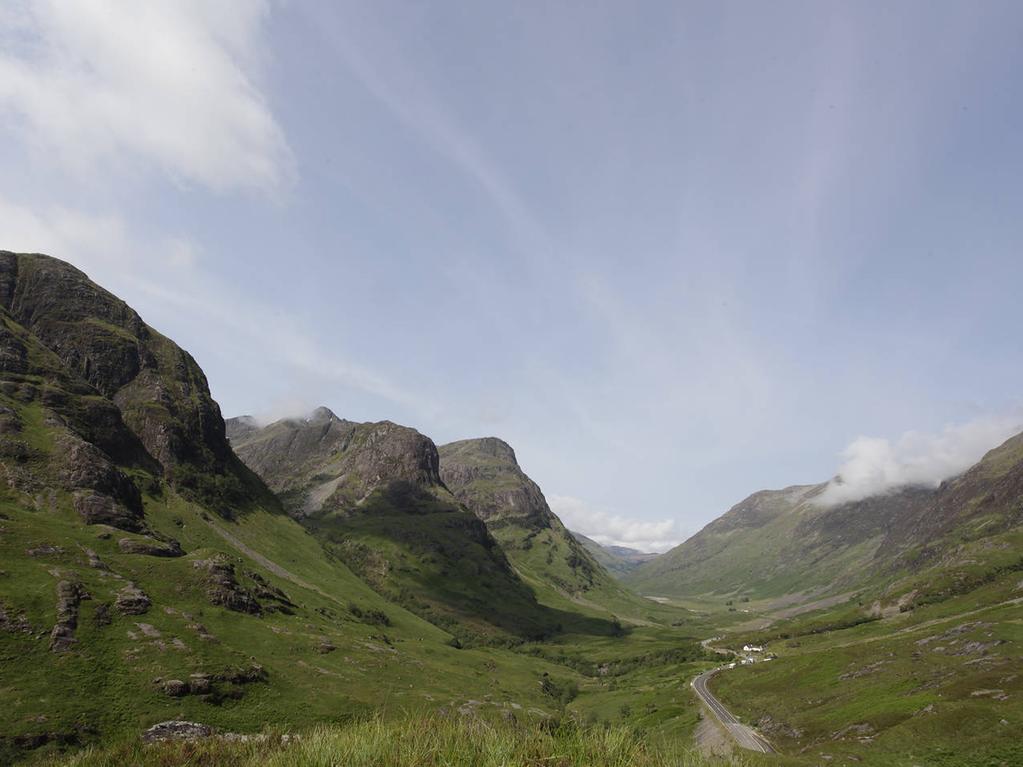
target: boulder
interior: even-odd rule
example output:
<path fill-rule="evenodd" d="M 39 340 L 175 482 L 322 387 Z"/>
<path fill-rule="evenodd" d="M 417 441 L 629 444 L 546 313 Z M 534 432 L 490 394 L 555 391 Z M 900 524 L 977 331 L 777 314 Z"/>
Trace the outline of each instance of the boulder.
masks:
<path fill-rule="evenodd" d="M 119 590 L 115 603 L 117 610 L 125 615 L 140 615 L 146 613 L 151 605 L 151 598 L 135 584 L 130 584 Z"/>
<path fill-rule="evenodd" d="M 171 540 L 165 543 L 152 538 L 141 539 L 122 538 L 118 543 L 120 549 L 123 553 L 136 554 L 159 557 L 178 557 L 183 556 L 184 552 L 177 541 Z"/>
<path fill-rule="evenodd" d="M 176 720 L 171 720 L 154 725 L 145 731 L 142 736 L 142 740 L 147 743 L 177 740 L 196 740 L 213 736 L 213 729 L 206 725 L 200 723 Z"/>

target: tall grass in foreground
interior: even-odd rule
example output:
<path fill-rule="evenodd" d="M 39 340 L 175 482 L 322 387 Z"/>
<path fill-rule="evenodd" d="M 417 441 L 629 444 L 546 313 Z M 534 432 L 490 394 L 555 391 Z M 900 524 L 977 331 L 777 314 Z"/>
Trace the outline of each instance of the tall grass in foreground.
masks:
<path fill-rule="evenodd" d="M 322 726 L 284 743 L 279 735 L 268 735 L 257 742 L 242 743 L 213 739 L 192 743 L 167 743 L 146 745 L 136 741 L 108 747 L 90 749 L 55 762 L 80 767 L 137 765 L 144 766 L 235 767 L 414 767 L 697 767 L 719 763 L 706 760 L 697 753 L 682 749 L 675 752 L 646 744 L 641 736 L 626 728 L 587 728 L 569 724 L 551 728 L 539 726 L 434 717 L 424 717 L 390 721 L 379 718 L 344 725 Z M 741 758 L 728 763 L 740 765 L 747 764 Z"/>

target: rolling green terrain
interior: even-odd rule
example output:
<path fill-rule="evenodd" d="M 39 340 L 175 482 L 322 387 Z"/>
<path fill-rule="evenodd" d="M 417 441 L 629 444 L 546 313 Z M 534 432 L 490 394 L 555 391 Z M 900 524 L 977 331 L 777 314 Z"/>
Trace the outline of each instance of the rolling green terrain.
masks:
<path fill-rule="evenodd" d="M 44 256 L 0 253 L 0 700 L 6 713 L 0 726 L 0 763 L 68 753 L 89 744 L 137 739 L 142 730 L 161 721 L 185 718 L 230 732 L 254 733 L 271 724 L 289 732 L 370 717 L 453 716 L 455 721 L 515 719 L 530 732 L 567 718 L 635 726 L 687 744 L 698 713 L 683 680 L 707 664 L 696 640 L 705 630 L 695 617 L 618 591 L 613 593 L 635 617 L 618 620 L 606 606 L 577 604 L 555 584 L 536 586 L 520 578 L 479 519 L 461 506 L 439 481 L 423 482 L 403 472 L 410 429 L 369 424 L 368 449 L 352 451 L 353 467 L 377 469 L 384 480 L 362 490 L 357 509 L 340 504 L 321 514 L 294 514 L 294 493 L 276 497 L 235 455 L 202 373 L 188 355 L 74 268 Z M 476 629 L 489 642 L 463 647 Z M 411 445 L 433 444 L 412 434 Z"/>
<path fill-rule="evenodd" d="M 264 426 L 244 418 L 225 423 L 193 358 L 76 269 L 45 256 L 0 252 L 0 703 L 0 763 L 155 764 L 317 764 L 702 765 L 715 761 L 690 751 L 696 743 L 745 765 L 1015 765 L 1023 760 L 1018 738 L 1023 716 L 1023 434 L 994 449 L 970 470 L 934 489 L 908 489 L 835 507 L 814 503 L 822 484 L 755 494 L 671 553 L 639 566 L 626 580 L 660 601 L 642 598 L 617 581 L 558 520 L 507 444 L 492 437 L 436 447 L 426 435 L 389 422 L 358 425 L 325 410 Z M 772 660 L 721 671 L 710 684 L 721 702 L 771 740 L 779 754 L 742 754 L 696 701 L 689 682 L 722 661 L 713 648 L 738 648 L 763 643 Z M 176 720 L 199 723 L 213 733 L 196 742 L 142 743 L 147 727 Z"/>
<path fill-rule="evenodd" d="M 722 641 L 737 647 L 748 641 L 767 642 L 766 650 L 779 656 L 772 662 L 738 667 L 718 675 L 713 684 L 715 694 L 746 722 L 756 725 L 787 758 L 775 758 L 779 764 L 814 764 L 826 757 L 831 764 L 1015 765 L 1023 762 L 1023 748 L 1018 734 L 1023 722 L 1023 679 L 1019 672 L 1023 658 L 1023 573 L 1008 573 L 974 590 L 936 603 L 862 622 L 850 607 L 806 615 L 759 632 L 739 633 Z"/>

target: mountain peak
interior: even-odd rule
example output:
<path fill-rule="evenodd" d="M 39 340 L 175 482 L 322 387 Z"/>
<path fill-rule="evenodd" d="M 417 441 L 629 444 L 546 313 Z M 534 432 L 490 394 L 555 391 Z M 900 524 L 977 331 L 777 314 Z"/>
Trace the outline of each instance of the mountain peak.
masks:
<path fill-rule="evenodd" d="M 442 446 L 442 449 L 450 454 L 460 453 L 465 454 L 472 454 L 482 457 L 493 458 L 500 462 L 507 462 L 519 467 L 514 449 L 505 441 L 496 437 L 482 437 L 456 441 Z"/>
<path fill-rule="evenodd" d="M 312 423 L 329 421 L 333 420 L 336 421 L 340 420 L 336 414 L 327 407 L 322 405 L 317 407 L 311 412 L 306 420 Z"/>

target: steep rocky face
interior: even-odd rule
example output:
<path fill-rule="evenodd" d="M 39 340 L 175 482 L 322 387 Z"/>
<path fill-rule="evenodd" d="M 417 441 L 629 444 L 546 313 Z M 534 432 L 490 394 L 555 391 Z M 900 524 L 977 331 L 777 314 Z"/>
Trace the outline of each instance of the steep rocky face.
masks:
<path fill-rule="evenodd" d="M 138 503 L 125 483 L 112 474 L 104 461 L 161 474 L 181 488 L 227 507 L 262 493 L 261 487 L 239 463 L 228 445 L 219 408 L 212 398 L 204 374 L 189 354 L 145 324 L 136 312 L 69 264 L 46 256 L 0 251 L 0 309 L 3 325 L 0 335 L 0 361 L 8 389 L 23 400 L 39 403 L 46 419 L 58 420 L 70 433 L 64 453 L 75 453 L 72 464 L 91 476 L 82 487 L 95 487 L 137 515 Z M 95 515 L 112 513 L 98 510 L 99 501 L 85 502 Z"/>
<path fill-rule="evenodd" d="M 528 529 L 540 530 L 562 525 L 550 509 L 539 487 L 520 469 L 511 446 L 499 439 L 491 437 L 458 441 L 440 447 L 441 464 L 440 476 L 451 491 L 492 529 L 499 529 L 503 524 L 514 523 Z"/>
<path fill-rule="evenodd" d="M 595 589 L 613 590 L 608 573 L 568 531 L 549 507 L 539 487 L 521 469 L 511 446 L 499 439 L 492 437 L 459 441 L 440 446 L 440 476 L 456 498 L 479 517 L 498 540 L 518 570 L 569 595 L 580 594 Z"/>
<path fill-rule="evenodd" d="M 340 418 L 323 406 L 306 418 L 284 419 L 261 428 L 251 417 L 230 418 L 226 428 L 237 455 L 277 493 L 288 512 L 318 536 L 325 546 L 378 591 L 432 621 L 467 638 L 502 631 L 528 636 L 548 634 L 555 622 L 513 570 L 502 547 L 481 520 L 459 502 L 442 481 L 437 448 L 431 440 L 415 430 L 389 422 L 357 423 Z"/>
<path fill-rule="evenodd" d="M 415 430 L 386 421 L 362 424 L 340 419 L 326 407 L 319 407 L 306 419 L 283 419 L 260 429 L 251 417 L 231 418 L 228 422 L 228 434 L 241 459 L 280 496 L 291 514 L 305 516 L 333 512 L 344 513 L 353 511 L 375 490 L 399 481 L 445 493 L 439 474 L 437 449 L 433 442 Z"/>

